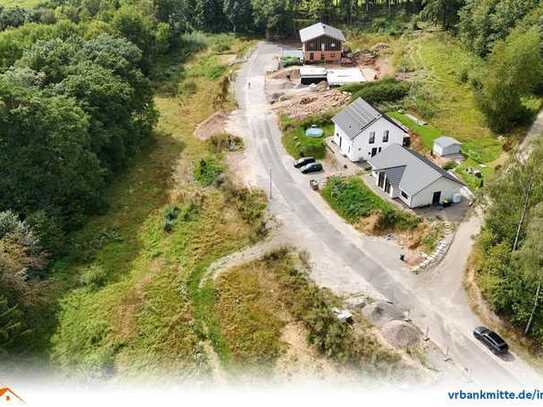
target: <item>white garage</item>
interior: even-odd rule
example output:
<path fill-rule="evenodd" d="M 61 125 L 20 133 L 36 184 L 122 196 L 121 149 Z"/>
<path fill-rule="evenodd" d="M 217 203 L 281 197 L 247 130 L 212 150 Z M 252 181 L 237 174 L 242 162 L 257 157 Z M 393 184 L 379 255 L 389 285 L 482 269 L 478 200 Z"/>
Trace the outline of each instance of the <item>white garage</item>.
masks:
<path fill-rule="evenodd" d="M 434 140 L 433 148 L 432 150 L 434 155 L 440 156 L 440 157 L 452 155 L 456 154 L 460 154 L 461 150 L 461 143 L 455 139 L 451 137 L 446 136 L 442 136 Z"/>

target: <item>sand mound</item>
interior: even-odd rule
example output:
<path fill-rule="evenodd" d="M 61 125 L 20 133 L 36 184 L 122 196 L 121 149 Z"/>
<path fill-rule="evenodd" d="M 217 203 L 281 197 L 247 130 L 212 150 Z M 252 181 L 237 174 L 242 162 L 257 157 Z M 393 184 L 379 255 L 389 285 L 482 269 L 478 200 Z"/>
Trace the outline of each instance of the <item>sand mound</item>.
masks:
<path fill-rule="evenodd" d="M 384 338 L 393 346 L 400 348 L 409 348 L 418 344 L 421 335 L 417 328 L 413 326 L 413 325 L 403 321 L 391 321 L 384 325 L 381 331 Z"/>
<path fill-rule="evenodd" d="M 350 95 L 335 89 L 332 89 L 320 92 L 316 91 L 308 95 L 307 93 L 290 97 L 286 100 L 281 100 L 273 105 L 273 109 L 280 114 L 285 114 L 296 120 L 302 119 L 308 116 L 323 112 L 327 110 L 334 110 L 339 108 L 346 104 L 350 101 Z"/>
<path fill-rule="evenodd" d="M 372 324 L 380 327 L 392 321 L 396 320 L 400 320 L 404 318 L 403 314 L 398 308 L 391 304 L 383 301 L 379 301 L 368 305 L 363 308 L 362 312 L 364 315 Z"/>
<path fill-rule="evenodd" d="M 225 126 L 228 115 L 224 112 L 220 111 L 214 113 L 196 127 L 195 132 L 194 131 L 195 136 L 202 140 L 206 140 L 214 135 L 226 132 L 225 131 Z"/>

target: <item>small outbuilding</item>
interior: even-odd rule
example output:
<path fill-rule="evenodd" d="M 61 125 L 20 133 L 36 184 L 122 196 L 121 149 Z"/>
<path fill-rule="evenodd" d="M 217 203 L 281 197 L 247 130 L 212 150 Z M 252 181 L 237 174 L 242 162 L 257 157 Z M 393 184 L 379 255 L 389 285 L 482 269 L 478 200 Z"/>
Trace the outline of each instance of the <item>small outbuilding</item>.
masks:
<path fill-rule="evenodd" d="M 442 157 L 451 155 L 460 154 L 461 150 L 461 143 L 455 139 L 451 137 L 446 136 L 442 136 L 434 140 L 433 148 L 432 150 L 433 154 Z"/>

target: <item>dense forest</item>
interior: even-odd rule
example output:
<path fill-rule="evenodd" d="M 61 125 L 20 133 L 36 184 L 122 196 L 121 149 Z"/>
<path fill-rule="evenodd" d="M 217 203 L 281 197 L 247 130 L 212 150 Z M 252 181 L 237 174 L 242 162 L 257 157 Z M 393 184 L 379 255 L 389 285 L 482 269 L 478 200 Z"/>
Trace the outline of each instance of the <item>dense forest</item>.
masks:
<path fill-rule="evenodd" d="M 188 55 L 198 47 L 185 34 L 195 31 L 236 33 L 244 35 L 276 37 L 293 35 L 300 26 L 320 20 L 336 24 L 351 31 L 370 30 L 396 35 L 417 30 L 420 23 L 434 24 L 459 38 L 482 63 L 466 70 L 464 80 L 473 87 L 481 110 L 494 131 L 505 132 L 516 124 L 529 120 L 522 98 L 542 89 L 541 41 L 543 6 L 539 0 L 253 0 L 49 0 L 32 9 L 0 7 L 0 156 L 3 165 L 0 169 L 0 353 L 18 349 L 19 337 L 30 332 L 34 309 L 51 263 L 64 255 L 69 234 L 81 227 L 91 215 L 103 213 L 109 209 L 103 192 L 113 179 L 128 167 L 133 156 L 152 142 L 154 128 L 158 118 L 153 99 L 153 85 L 157 61 L 164 55 L 175 54 Z M 535 289 L 539 293 L 541 277 L 537 270 L 537 238 L 541 211 L 538 205 L 543 177 L 529 175 L 536 166 L 533 160 L 506 175 L 490 188 L 491 208 L 482 246 L 491 255 L 482 267 L 489 282 L 484 288 L 497 310 L 511 316 L 516 324 L 543 322 L 543 308 L 531 313 Z M 511 214 L 509 223 L 498 221 L 502 205 Z M 529 253 L 519 266 L 515 263 L 516 251 Z M 540 339 L 543 331 L 539 328 L 529 331 Z M 508 189 L 512 191 L 510 196 L 494 192 Z M 519 187 L 519 177 L 527 178 L 526 183 Z M 508 205 L 516 199 L 520 205 Z M 521 212 L 522 222 L 515 222 Z M 516 273 L 518 266 L 526 272 Z"/>

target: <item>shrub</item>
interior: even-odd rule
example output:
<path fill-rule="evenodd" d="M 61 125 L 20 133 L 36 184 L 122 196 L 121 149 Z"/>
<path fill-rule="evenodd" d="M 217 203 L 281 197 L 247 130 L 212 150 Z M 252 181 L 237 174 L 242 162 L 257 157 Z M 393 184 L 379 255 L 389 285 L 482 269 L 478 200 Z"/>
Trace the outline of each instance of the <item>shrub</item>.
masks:
<path fill-rule="evenodd" d="M 196 181 L 204 186 L 208 186 L 212 184 L 216 181 L 220 174 L 224 173 L 224 166 L 214 158 L 212 157 L 207 159 L 201 159 L 195 167 L 193 174 Z"/>
<path fill-rule="evenodd" d="M 447 170 L 451 170 L 457 167 L 457 162 L 453 160 L 449 160 L 451 161 L 448 161 L 443 165 L 443 169 L 449 171 Z"/>
<path fill-rule="evenodd" d="M 83 271 L 80 278 L 81 284 L 91 289 L 95 289 L 101 287 L 105 283 L 107 276 L 105 269 L 100 265 L 91 265 Z"/>
<path fill-rule="evenodd" d="M 347 85 L 341 89 L 352 93 L 352 99 L 354 100 L 360 97 L 369 103 L 374 104 L 385 102 L 395 102 L 402 99 L 408 95 L 410 87 L 409 83 L 391 78 L 387 78 L 377 81 L 364 83 L 356 85 Z"/>
<path fill-rule="evenodd" d="M 33 213 L 27 217 L 26 221 L 35 233 L 43 248 L 52 254 L 58 254 L 64 246 L 65 240 L 65 234 L 59 219 L 53 215 L 49 214 L 43 210 L 40 210 Z"/>
<path fill-rule="evenodd" d="M 163 230 L 167 232 L 169 232 L 172 230 L 179 213 L 179 208 L 175 206 L 170 206 L 165 209 L 164 219 Z"/>
<path fill-rule="evenodd" d="M 299 59 L 301 58 L 293 57 L 282 57 L 281 59 L 281 63 L 284 68 L 291 66 L 298 66 L 303 65 L 303 62 Z"/>

